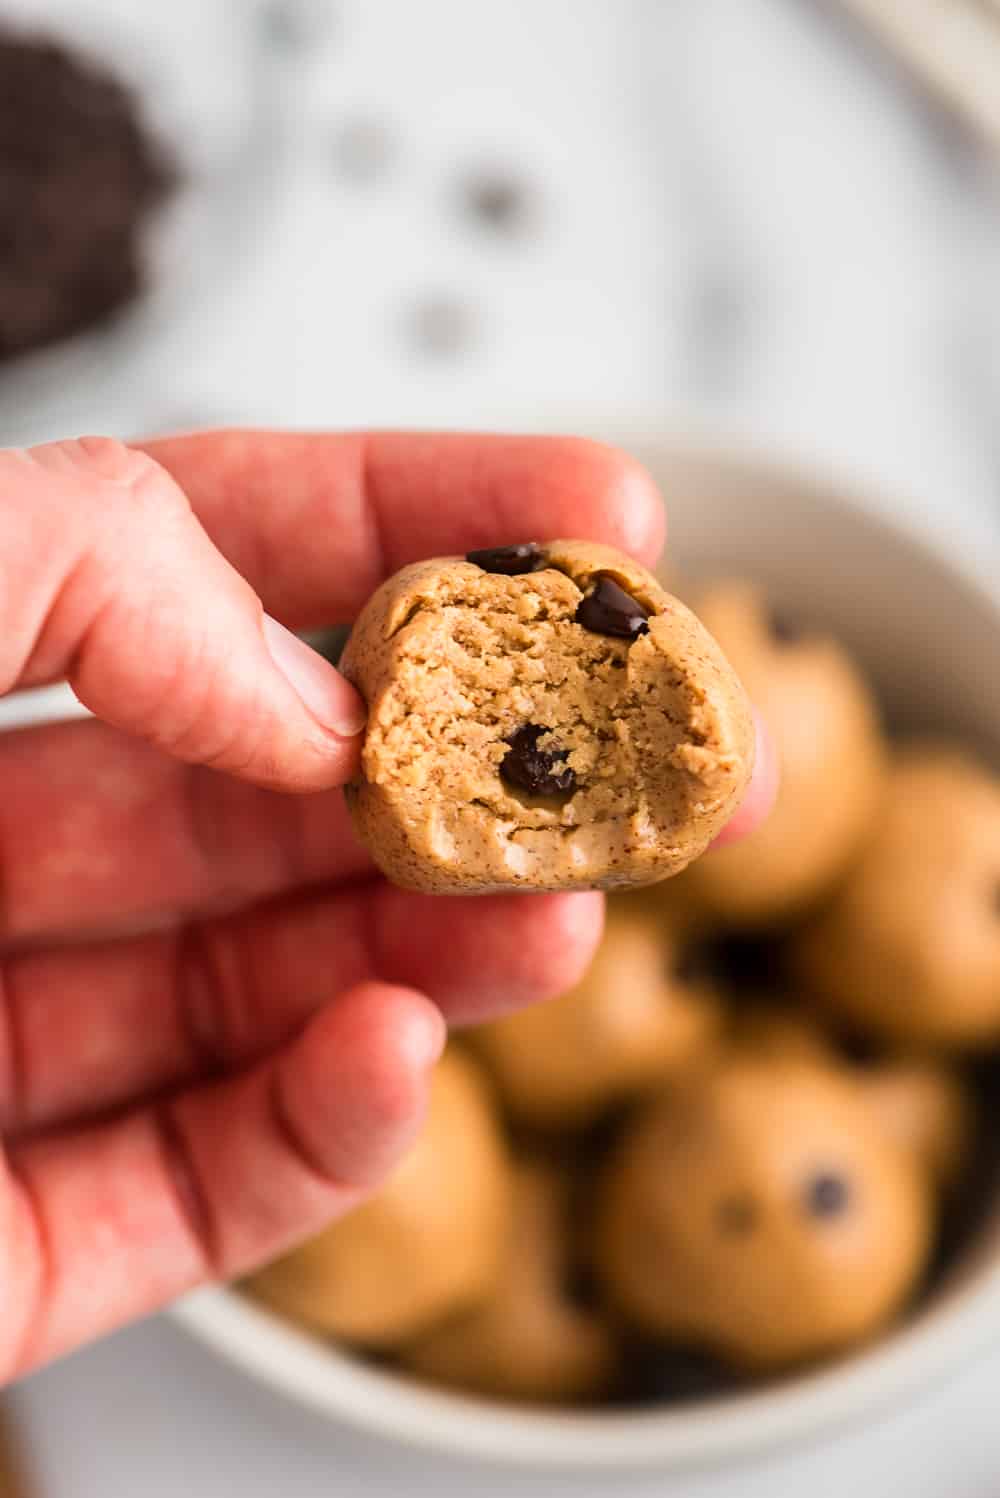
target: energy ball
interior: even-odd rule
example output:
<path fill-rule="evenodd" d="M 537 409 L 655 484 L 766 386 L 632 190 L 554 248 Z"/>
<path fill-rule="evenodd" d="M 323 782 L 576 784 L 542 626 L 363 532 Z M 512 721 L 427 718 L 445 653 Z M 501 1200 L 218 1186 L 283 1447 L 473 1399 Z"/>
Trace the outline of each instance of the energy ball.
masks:
<path fill-rule="evenodd" d="M 577 1304 L 570 1291 L 571 1248 L 566 1181 L 541 1165 L 522 1165 L 517 1173 L 511 1233 L 503 1270 L 490 1298 L 435 1329 L 404 1354 L 404 1363 L 413 1371 L 436 1382 L 505 1399 L 552 1403 L 594 1398 L 608 1386 L 615 1367 L 616 1348 L 609 1326 L 598 1310 Z"/>
<path fill-rule="evenodd" d="M 761 589 L 749 583 L 727 582 L 709 589 L 697 603 L 699 615 L 732 663 L 770 732 L 782 768 L 778 800 L 768 819 L 748 838 L 719 850 L 692 867 L 668 896 L 684 899 L 726 925 L 751 928 L 789 919 L 821 898 L 847 868 L 862 843 L 877 812 L 884 779 L 885 754 L 877 709 L 870 689 L 841 645 L 826 635 L 797 630 L 794 620 L 772 612 Z"/>
<path fill-rule="evenodd" d="M 960 750 L 914 749 L 899 760 L 887 782 L 883 812 L 859 862 L 829 904 L 806 926 L 794 943 L 792 960 L 800 980 L 835 1014 L 864 1033 L 909 1046 L 975 1051 L 1000 1042 L 1000 780 Z"/>
<path fill-rule="evenodd" d="M 883 1326 L 912 1292 L 927 1261 L 932 1235 L 932 1191 L 921 1163 L 880 1128 L 853 1078 L 821 1063 L 739 1056 L 649 1105 L 626 1134 L 605 1180 L 596 1233 L 596 1263 L 605 1287 L 622 1312 L 646 1333 L 710 1351 L 740 1370 L 766 1373 L 844 1350 Z"/>
<path fill-rule="evenodd" d="M 406 566 L 375 592 L 357 621 L 340 664 L 370 709 L 360 779 L 347 793 L 356 828 L 384 873 L 399 885 L 429 892 L 539 891 L 637 886 L 674 874 L 703 852 L 739 805 L 752 773 L 754 734 L 749 704 L 738 678 L 709 634 L 687 608 L 664 591 L 650 572 L 616 550 L 580 540 L 514 545 Z"/>
<path fill-rule="evenodd" d="M 432 1078 L 428 1116 L 421 1136 L 385 1186 L 372 1198 L 317 1237 L 254 1276 L 246 1285 L 252 1295 L 311 1330 L 371 1348 L 391 1348 L 417 1335 L 438 1320 L 489 1295 L 499 1272 L 505 1251 L 511 1199 L 511 1170 L 488 1086 L 474 1062 L 452 1050 L 440 1062 Z"/>
<path fill-rule="evenodd" d="M 519 1122 L 543 1128 L 572 1128 L 586 1125 L 611 1104 L 649 1088 L 685 1066 L 708 1047 L 721 1027 L 720 1004 L 714 985 L 696 970 L 688 972 L 682 950 L 666 928 L 618 906 L 609 911 L 605 935 L 591 966 L 577 987 L 554 1000 L 521 1010 L 482 1027 L 475 1035 L 475 1044 L 488 1063 L 509 1113 Z"/>

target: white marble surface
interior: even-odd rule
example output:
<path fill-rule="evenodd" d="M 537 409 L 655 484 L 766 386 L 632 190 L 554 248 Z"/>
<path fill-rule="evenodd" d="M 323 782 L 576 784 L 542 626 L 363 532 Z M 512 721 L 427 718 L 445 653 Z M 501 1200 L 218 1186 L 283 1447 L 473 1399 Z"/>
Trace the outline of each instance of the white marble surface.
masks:
<path fill-rule="evenodd" d="M 201 223 L 177 278 L 185 294 L 165 301 L 138 334 L 0 385 L 0 439 L 23 440 L 90 428 L 127 432 L 226 420 L 315 425 L 372 423 L 696 430 L 776 448 L 869 480 L 913 521 L 960 550 L 998 543 L 1000 341 L 994 172 L 912 109 L 888 70 L 863 55 L 821 5 L 802 0 L 394 0 L 298 0 L 310 47 L 255 51 L 253 0 L 173 0 L 169 7 L 139 7 L 122 0 L 15 0 L 23 13 L 59 13 L 92 30 L 107 15 L 149 38 L 143 70 L 202 174 Z M 320 1425 L 241 1381 L 161 1321 L 136 1329 L 38 1376 L 18 1392 L 48 1498 L 210 1498 L 236 1491 L 244 1498 L 553 1492 L 560 1486 L 434 1462 Z M 1000 1490 L 999 1355 L 910 1410 L 748 1473 L 636 1481 L 633 1491 L 699 1498 L 905 1493 L 915 1498 L 991 1498 Z M 455 200 L 465 174 L 498 165 L 532 185 L 537 219 L 519 235 L 498 236 L 462 218 Z M 470 346 L 429 357 L 408 332 L 424 302 L 444 298 L 470 315 Z M 337 175 L 339 134 L 356 122 L 378 121 L 392 146 L 383 172 L 364 182 Z M 576 1477 L 575 1498 L 609 1490 Z"/>

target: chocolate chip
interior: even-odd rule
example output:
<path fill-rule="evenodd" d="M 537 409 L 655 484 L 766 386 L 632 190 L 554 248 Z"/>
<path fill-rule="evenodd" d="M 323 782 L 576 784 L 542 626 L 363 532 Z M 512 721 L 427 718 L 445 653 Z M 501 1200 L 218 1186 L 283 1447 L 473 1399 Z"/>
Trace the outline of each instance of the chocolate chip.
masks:
<path fill-rule="evenodd" d="M 469 181 L 464 188 L 464 205 L 469 215 L 481 225 L 496 233 L 510 235 L 522 229 L 532 216 L 532 195 L 528 188 L 511 174 L 496 171 L 483 174 Z"/>
<path fill-rule="evenodd" d="M 832 1172 L 821 1172 L 812 1178 L 806 1187 L 805 1202 L 808 1213 L 812 1216 L 821 1218 L 837 1216 L 845 1210 L 848 1204 L 850 1193 L 848 1184 L 842 1176 Z"/>
<path fill-rule="evenodd" d="M 469 551 L 464 559 L 490 573 L 513 576 L 531 573 L 544 568 L 547 563 L 546 554 L 536 542 L 525 542 L 501 547 Z"/>
<path fill-rule="evenodd" d="M 783 645 L 791 645 L 799 643 L 804 637 L 805 632 L 799 624 L 784 614 L 771 610 L 768 617 L 768 626 L 771 637 L 774 642 Z"/>
<path fill-rule="evenodd" d="M 511 784 L 533 795 L 546 796 L 567 796 L 576 789 L 576 774 L 565 762 L 568 757 L 568 751 L 557 749 L 542 749 L 538 747 L 538 740 L 550 731 L 538 725 L 528 724 L 519 729 L 505 741 L 510 746 L 500 766 L 501 777 Z"/>
<path fill-rule="evenodd" d="M 720 1231 L 730 1236 L 744 1236 L 750 1233 L 756 1225 L 758 1213 L 753 1199 L 747 1195 L 734 1195 L 720 1200 L 716 1210 L 716 1222 Z"/>
<path fill-rule="evenodd" d="M 609 574 L 600 574 L 592 591 L 584 597 L 576 611 L 575 620 L 591 632 L 623 638 L 632 639 L 647 632 L 649 612 L 633 597 L 618 585 Z"/>

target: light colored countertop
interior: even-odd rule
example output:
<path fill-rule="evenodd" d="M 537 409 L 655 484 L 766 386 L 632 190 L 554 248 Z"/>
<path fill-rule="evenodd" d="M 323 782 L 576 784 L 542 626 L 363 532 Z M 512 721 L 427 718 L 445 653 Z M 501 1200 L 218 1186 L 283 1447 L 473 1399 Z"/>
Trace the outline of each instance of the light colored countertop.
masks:
<path fill-rule="evenodd" d="M 470 6 L 462 0 L 297 0 L 309 46 L 282 44 L 264 61 L 252 46 L 261 7 L 247 0 L 178 0 L 159 8 L 145 72 L 212 185 L 182 297 L 157 313 L 143 343 L 127 342 L 121 366 L 103 354 L 56 377 L 0 387 L 0 440 L 27 440 L 88 429 L 126 432 L 214 422 L 575 427 L 608 434 L 627 424 L 748 440 L 868 478 L 917 524 L 959 550 L 997 541 L 1000 431 L 1000 226 L 991 171 L 910 107 L 889 70 L 863 54 L 825 6 L 790 0 L 524 0 Z M 323 1426 L 247 1384 L 161 1320 L 131 1331 L 34 1378 L 15 1396 L 37 1450 L 45 1498 L 325 1498 L 562 1492 L 562 1486 L 440 1463 Z M 698 1498 L 905 1494 L 912 1498 L 993 1498 L 1000 1489 L 999 1354 L 911 1408 L 817 1448 L 741 1474 L 636 1481 L 633 1491 Z M 462 183 L 490 168 L 528 186 L 525 224 L 501 234 L 462 212 Z M 121 0 L 50 0 L 53 12 L 126 15 L 138 35 L 138 8 Z M 610 1489 L 576 1476 L 564 1491 L 591 1498 Z"/>

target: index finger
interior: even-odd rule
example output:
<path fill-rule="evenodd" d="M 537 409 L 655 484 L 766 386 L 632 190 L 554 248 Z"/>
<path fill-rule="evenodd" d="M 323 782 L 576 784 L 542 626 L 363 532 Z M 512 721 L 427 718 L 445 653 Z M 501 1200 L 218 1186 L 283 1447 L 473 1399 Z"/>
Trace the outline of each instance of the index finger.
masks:
<path fill-rule="evenodd" d="M 215 545 L 261 596 L 265 609 L 293 628 L 308 629 L 351 619 L 381 580 L 411 560 L 522 540 L 578 536 L 617 546 L 648 564 L 656 560 L 664 536 L 664 511 L 655 487 L 642 466 L 621 451 L 581 438 L 392 432 L 319 434 L 229 430 L 155 440 L 140 445 L 177 480 Z"/>

